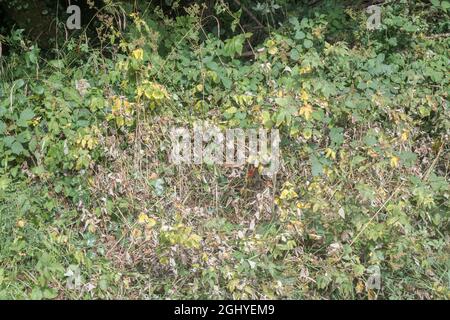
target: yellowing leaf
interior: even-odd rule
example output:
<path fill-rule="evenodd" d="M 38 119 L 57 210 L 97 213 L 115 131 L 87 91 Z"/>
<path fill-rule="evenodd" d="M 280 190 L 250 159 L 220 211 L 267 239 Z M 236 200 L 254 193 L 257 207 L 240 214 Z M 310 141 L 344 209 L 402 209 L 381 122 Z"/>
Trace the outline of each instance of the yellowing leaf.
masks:
<path fill-rule="evenodd" d="M 300 209 L 308 208 L 311 206 L 308 203 L 304 202 L 298 201 L 296 205 L 298 209 L 299 208 Z"/>
<path fill-rule="evenodd" d="M 402 134 L 401 135 L 401 141 L 405 142 L 406 141 L 408 140 L 409 135 L 409 131 L 407 130 L 403 130 Z"/>
<path fill-rule="evenodd" d="M 328 158 L 332 158 L 334 161 L 336 158 L 336 152 L 330 148 L 327 148 L 326 151 L 326 155 L 324 155 Z"/>
<path fill-rule="evenodd" d="M 113 103 L 112 110 L 113 114 L 118 113 L 120 110 L 121 106 L 121 102 L 120 98 L 116 98 Z"/>
<path fill-rule="evenodd" d="M 278 47 L 277 49 L 275 41 L 271 40 L 267 41 L 268 50 L 269 54 L 274 55 L 277 53 L 278 53 Z"/>
<path fill-rule="evenodd" d="M 282 191 L 280 195 L 280 199 L 285 200 L 290 200 L 298 197 L 298 195 L 294 190 L 293 186 L 289 183 L 286 183 L 285 187 Z"/>
<path fill-rule="evenodd" d="M 392 156 L 390 161 L 390 165 L 394 168 L 398 167 L 399 163 L 399 158 L 395 156 Z"/>
<path fill-rule="evenodd" d="M 152 218 L 148 218 L 146 225 L 147 228 L 153 228 L 156 224 L 156 220 Z"/>
<path fill-rule="evenodd" d="M 270 53 L 268 54 L 274 55 L 278 52 L 278 48 L 276 47 L 270 47 L 268 51 Z"/>
<path fill-rule="evenodd" d="M 305 128 L 303 131 L 303 137 L 307 140 L 309 140 L 312 136 L 313 133 L 311 129 L 309 128 Z"/>
<path fill-rule="evenodd" d="M 309 100 L 309 96 L 307 92 L 303 89 L 301 90 L 300 99 L 305 103 Z"/>
<path fill-rule="evenodd" d="M 26 222 L 23 220 L 19 220 L 17 221 L 17 225 L 19 228 L 23 228 L 25 226 Z"/>
<path fill-rule="evenodd" d="M 198 84 L 196 87 L 197 92 L 202 92 L 204 88 L 203 85 L 204 84 Z"/>
<path fill-rule="evenodd" d="M 143 53 L 144 53 L 142 49 L 137 49 L 132 52 L 132 56 L 137 60 L 143 60 Z"/>
<path fill-rule="evenodd" d="M 138 224 L 145 224 L 147 223 L 149 219 L 148 215 L 144 213 L 140 213 L 138 217 Z"/>
<path fill-rule="evenodd" d="M 300 73 L 303 74 L 310 73 L 312 70 L 312 68 L 308 66 L 309 67 L 304 67 L 300 69 Z"/>
<path fill-rule="evenodd" d="M 362 293 L 364 292 L 365 286 L 363 282 L 362 281 L 358 281 L 358 282 L 355 289 L 357 293 L 361 294 Z"/>
<path fill-rule="evenodd" d="M 311 117 L 313 110 L 312 106 L 310 104 L 306 104 L 302 106 L 299 111 L 299 114 L 305 118 L 305 119 L 309 121 L 311 118 Z"/>
<path fill-rule="evenodd" d="M 235 291 L 236 288 L 239 283 L 239 280 L 238 279 L 234 279 L 230 281 L 227 286 L 228 289 L 231 293 Z"/>

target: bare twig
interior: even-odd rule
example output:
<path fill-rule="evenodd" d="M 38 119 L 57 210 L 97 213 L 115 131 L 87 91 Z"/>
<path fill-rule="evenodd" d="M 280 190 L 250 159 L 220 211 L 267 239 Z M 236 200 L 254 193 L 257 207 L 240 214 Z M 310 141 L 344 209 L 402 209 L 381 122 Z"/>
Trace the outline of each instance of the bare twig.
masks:
<path fill-rule="evenodd" d="M 445 33 L 441 34 L 437 34 L 429 36 L 425 36 L 426 39 L 436 39 L 446 37 L 444 38 L 450 37 L 450 33 Z"/>
<path fill-rule="evenodd" d="M 243 6 L 239 0 L 234 0 L 234 3 L 242 8 L 249 16 L 259 27 L 264 28 L 265 28 L 264 26 L 250 10 L 244 6 Z"/>

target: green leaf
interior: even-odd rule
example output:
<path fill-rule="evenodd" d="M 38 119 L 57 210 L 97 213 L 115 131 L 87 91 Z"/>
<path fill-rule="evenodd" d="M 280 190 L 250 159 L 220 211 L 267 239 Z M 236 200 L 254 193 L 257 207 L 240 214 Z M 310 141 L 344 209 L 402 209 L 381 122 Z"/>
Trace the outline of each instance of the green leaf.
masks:
<path fill-rule="evenodd" d="M 374 200 L 375 198 L 375 193 L 373 189 L 367 184 L 363 183 L 358 183 L 356 186 L 356 188 L 364 199 L 369 200 Z"/>
<path fill-rule="evenodd" d="M 422 106 L 419 107 L 419 112 L 422 117 L 428 117 L 430 114 L 431 110 L 429 108 Z"/>
<path fill-rule="evenodd" d="M 371 147 L 377 144 L 377 140 L 376 137 L 370 134 L 367 134 L 364 138 L 364 142 L 365 142 L 367 146 Z"/>
<path fill-rule="evenodd" d="M 234 57 L 237 53 L 239 56 L 242 52 L 243 48 L 243 44 L 245 40 L 245 35 L 241 34 L 225 41 L 225 44 L 223 50 L 223 55 L 230 57 Z"/>
<path fill-rule="evenodd" d="M 39 287 L 35 287 L 34 289 L 33 287 L 30 298 L 33 300 L 41 300 L 43 298 L 43 294 L 40 288 Z"/>
<path fill-rule="evenodd" d="M 25 82 L 23 79 L 19 79 L 15 81 L 13 85 L 13 86 L 15 89 L 19 89 L 24 86 Z"/>
<path fill-rule="evenodd" d="M 67 87 L 63 89 L 64 97 L 67 100 L 76 102 L 78 104 L 82 104 L 82 99 L 80 95 L 76 89 L 72 88 L 67 88 Z"/>
<path fill-rule="evenodd" d="M 298 50 L 294 48 L 294 49 L 291 50 L 290 55 L 291 59 L 295 61 L 298 61 L 300 58 L 300 54 Z"/>
<path fill-rule="evenodd" d="M 312 175 L 314 176 L 318 176 L 322 174 L 323 172 L 323 167 L 319 160 L 316 156 L 311 156 L 310 161 L 311 161 Z"/>
<path fill-rule="evenodd" d="M 262 118 L 264 127 L 269 128 L 273 125 L 272 121 L 271 120 L 271 115 L 269 111 L 264 110 L 262 113 Z"/>
<path fill-rule="evenodd" d="M 229 108 L 225 111 L 225 113 L 232 114 L 236 113 L 238 111 L 236 107 L 233 106 Z"/>
<path fill-rule="evenodd" d="M 303 31 L 299 30 L 295 33 L 294 38 L 297 40 L 301 40 L 305 38 L 306 36 L 306 35 Z"/>
<path fill-rule="evenodd" d="M 35 115 L 35 114 L 31 108 L 26 108 L 26 109 L 22 111 L 16 124 L 22 127 L 27 127 L 28 125 L 28 121 L 32 119 Z"/>
<path fill-rule="evenodd" d="M 45 91 L 43 86 L 39 85 L 35 85 L 37 86 L 31 86 L 31 90 L 36 94 L 38 95 L 42 95 Z"/>
<path fill-rule="evenodd" d="M 232 82 L 228 77 L 220 75 L 221 76 L 219 76 L 222 83 L 226 89 L 231 89 L 232 85 Z"/>
<path fill-rule="evenodd" d="M 283 98 L 276 98 L 275 100 L 276 104 L 277 104 L 281 107 L 277 115 L 276 122 L 276 126 L 279 126 L 284 123 L 286 124 L 290 124 L 293 114 L 294 116 L 297 111 L 297 107 L 296 109 L 293 99 L 290 97 L 287 97 Z"/>
<path fill-rule="evenodd" d="M 58 291 L 52 288 L 45 288 L 43 292 L 43 298 L 48 299 L 53 299 L 57 297 L 58 295 Z"/>
<path fill-rule="evenodd" d="M 417 160 L 417 154 L 413 153 L 415 152 L 404 151 L 399 154 L 399 157 L 404 165 L 408 167 L 412 167 L 415 163 Z"/>
<path fill-rule="evenodd" d="M 4 176 L 3 176 L 1 177 L 0 178 L 0 191 L 2 191 L 6 190 L 8 186 L 11 181 L 8 177 Z"/>
<path fill-rule="evenodd" d="M 54 67 L 55 68 L 60 69 L 64 68 L 64 61 L 62 60 L 51 60 L 50 62 L 49 60 L 49 65 Z"/>
<path fill-rule="evenodd" d="M 5 123 L 1 121 L 0 122 L 0 134 L 3 134 L 6 130 L 7 127 Z"/>
<path fill-rule="evenodd" d="M 332 146 L 337 147 L 339 147 L 344 141 L 344 137 L 343 128 L 331 128 L 330 131 L 330 137 L 332 145 Z"/>
<path fill-rule="evenodd" d="M 11 150 L 14 154 L 19 155 L 24 151 L 24 149 L 21 143 L 17 141 L 15 141 L 11 146 Z"/>
<path fill-rule="evenodd" d="M 307 39 L 305 39 L 303 44 L 306 49 L 308 49 L 312 47 L 313 46 L 313 42 L 311 40 Z"/>

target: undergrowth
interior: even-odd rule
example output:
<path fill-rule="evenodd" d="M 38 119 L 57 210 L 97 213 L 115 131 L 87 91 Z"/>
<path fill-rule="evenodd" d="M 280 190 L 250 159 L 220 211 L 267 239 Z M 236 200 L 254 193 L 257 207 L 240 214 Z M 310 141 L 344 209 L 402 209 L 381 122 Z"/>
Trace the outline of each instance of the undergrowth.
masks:
<path fill-rule="evenodd" d="M 272 1 L 273 7 L 252 7 L 261 26 L 249 31 L 243 20 L 246 13 L 218 0 L 212 9 L 194 3 L 176 16 L 161 9 L 106 1 L 95 40 L 86 33 L 68 38 L 59 47 L 45 52 L 16 29 L 0 39 L 9 46 L 8 55 L 0 58 L 0 297 L 34 299 L 90 298 L 215 299 L 221 298 L 334 299 L 449 299 L 449 110 L 448 106 L 449 76 L 448 1 L 385 1 L 381 30 L 367 31 L 364 7 L 326 0 L 313 7 L 294 5 L 289 1 Z M 239 168 L 209 165 L 174 166 L 169 160 L 171 145 L 169 131 L 172 126 L 191 126 L 200 119 L 223 128 L 257 128 L 280 129 L 282 162 L 277 177 L 265 177 L 249 163 Z M 376 267 L 381 271 L 381 287 L 376 290 L 365 285 Z"/>

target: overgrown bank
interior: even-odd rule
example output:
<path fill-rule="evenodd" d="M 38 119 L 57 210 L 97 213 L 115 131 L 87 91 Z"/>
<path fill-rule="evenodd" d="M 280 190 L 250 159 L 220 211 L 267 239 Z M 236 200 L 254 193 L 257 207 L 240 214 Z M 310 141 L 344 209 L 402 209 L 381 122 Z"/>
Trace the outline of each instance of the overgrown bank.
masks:
<path fill-rule="evenodd" d="M 299 6 L 286 8 L 280 0 L 280 10 L 286 10 L 280 24 L 264 24 L 270 36 L 254 43 L 244 27 L 240 14 L 218 1 L 212 18 L 204 15 L 201 6 L 189 6 L 186 14 L 174 18 L 142 6 L 139 14 L 123 13 L 128 8 L 118 3 L 105 9 L 105 22 L 93 47 L 86 36 L 69 38 L 51 60 L 17 30 L 6 36 L 10 53 L 1 60 L 0 118 L 0 296 L 4 298 L 335 298 L 393 298 L 448 299 L 449 146 L 448 1 L 397 1 L 383 5 L 382 29 L 368 32 L 365 12 L 329 0 L 311 10 Z M 169 130 L 174 125 L 190 126 L 201 118 L 224 128 L 278 128 L 281 133 L 282 166 L 275 180 L 260 175 L 251 165 L 233 169 L 220 166 L 173 166 L 167 158 L 171 148 Z M 381 272 L 381 289 L 369 289 L 365 283 L 378 267 Z M 228 37 L 206 24 L 217 18 Z"/>

